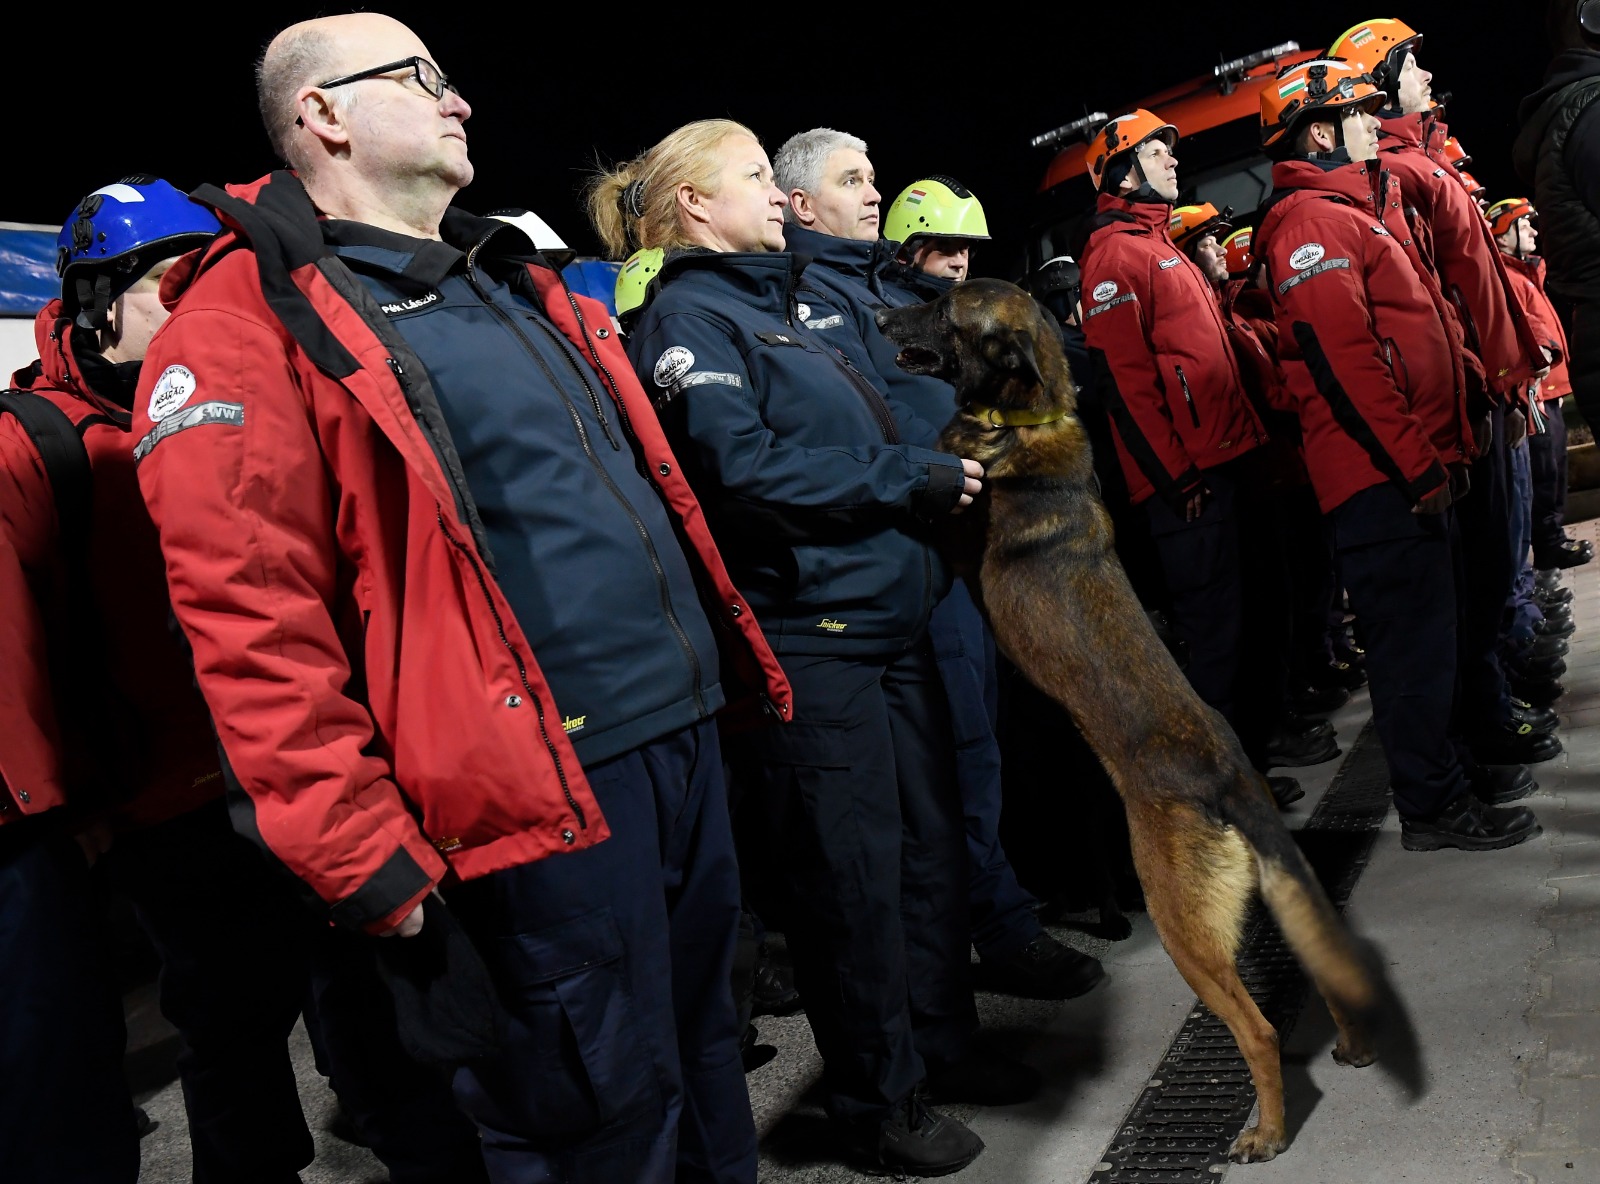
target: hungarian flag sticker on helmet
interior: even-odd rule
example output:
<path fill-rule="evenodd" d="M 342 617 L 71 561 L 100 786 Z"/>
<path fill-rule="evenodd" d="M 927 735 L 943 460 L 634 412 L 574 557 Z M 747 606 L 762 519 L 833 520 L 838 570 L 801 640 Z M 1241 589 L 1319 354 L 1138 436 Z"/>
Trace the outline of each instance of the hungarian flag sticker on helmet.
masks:
<path fill-rule="evenodd" d="M 1373 31 L 1370 27 L 1363 27 L 1351 36 L 1351 42 L 1357 46 L 1362 46 L 1371 41 L 1375 35 Z"/>
<path fill-rule="evenodd" d="M 1303 77 L 1293 79 L 1280 86 L 1278 93 L 1280 98 L 1287 98 L 1298 92 L 1305 90 L 1307 85 L 1306 81 Z"/>
<path fill-rule="evenodd" d="M 915 205 L 920 204 L 926 196 L 926 192 L 922 190 L 912 189 L 907 194 L 905 199 L 907 203 Z"/>

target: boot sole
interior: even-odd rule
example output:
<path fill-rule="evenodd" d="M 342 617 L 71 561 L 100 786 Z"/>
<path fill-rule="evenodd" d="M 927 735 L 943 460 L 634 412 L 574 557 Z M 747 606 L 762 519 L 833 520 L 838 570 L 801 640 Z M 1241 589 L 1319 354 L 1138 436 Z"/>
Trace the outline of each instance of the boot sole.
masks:
<path fill-rule="evenodd" d="M 1409 834 L 1402 830 L 1401 840 L 1403 849 L 1410 851 L 1435 851 L 1445 849 L 1457 849 L 1467 851 L 1485 851 L 1509 848 L 1542 834 L 1542 824 L 1536 824 L 1525 831 L 1519 831 L 1490 840 L 1476 840 L 1440 833 Z"/>
<path fill-rule="evenodd" d="M 978 1146 L 967 1156 L 959 1161 L 940 1165 L 893 1165 L 871 1161 L 857 1165 L 863 1174 L 875 1177 L 885 1177 L 894 1179 L 915 1178 L 935 1178 L 954 1174 L 963 1170 L 976 1160 L 986 1146 L 980 1141 Z"/>

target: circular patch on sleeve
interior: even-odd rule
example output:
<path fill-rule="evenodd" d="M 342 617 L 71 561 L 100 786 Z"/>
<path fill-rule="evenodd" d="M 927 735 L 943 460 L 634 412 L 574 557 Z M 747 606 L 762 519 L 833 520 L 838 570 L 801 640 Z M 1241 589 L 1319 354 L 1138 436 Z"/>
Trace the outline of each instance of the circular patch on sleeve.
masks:
<path fill-rule="evenodd" d="M 796 315 L 800 321 L 805 322 L 810 320 L 811 310 L 808 304 L 800 302 L 797 306 Z"/>
<path fill-rule="evenodd" d="M 196 390 L 196 379 L 192 372 L 184 366 L 175 364 L 168 367 L 159 377 L 152 390 L 147 409 L 148 418 L 153 422 L 158 422 L 182 407 Z"/>
<path fill-rule="evenodd" d="M 665 350 L 658 359 L 653 369 L 653 379 L 656 385 L 663 388 L 669 387 L 690 370 L 695 360 L 693 353 L 687 348 L 680 346 L 672 346 Z"/>
<path fill-rule="evenodd" d="M 1321 243 L 1311 242 L 1298 247 L 1289 257 L 1289 264 L 1296 270 L 1304 270 L 1321 261 L 1325 255 L 1325 249 Z"/>
<path fill-rule="evenodd" d="M 1093 299 L 1097 302 L 1104 302 L 1109 300 L 1117 294 L 1119 290 L 1115 281 L 1107 280 L 1096 285 L 1091 294 Z"/>

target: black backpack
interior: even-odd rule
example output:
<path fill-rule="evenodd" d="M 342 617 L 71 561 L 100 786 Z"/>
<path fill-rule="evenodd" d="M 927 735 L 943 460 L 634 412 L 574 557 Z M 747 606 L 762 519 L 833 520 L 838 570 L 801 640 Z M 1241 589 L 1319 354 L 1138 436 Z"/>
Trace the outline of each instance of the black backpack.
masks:
<path fill-rule="evenodd" d="M 89 457 L 78 426 L 55 404 L 43 396 L 27 390 L 9 389 L 0 393 L 0 413 L 15 416 L 36 447 L 43 461 L 57 510 L 60 540 L 66 559 L 72 584 L 82 588 L 77 578 L 85 572 L 92 497 L 92 475 Z"/>

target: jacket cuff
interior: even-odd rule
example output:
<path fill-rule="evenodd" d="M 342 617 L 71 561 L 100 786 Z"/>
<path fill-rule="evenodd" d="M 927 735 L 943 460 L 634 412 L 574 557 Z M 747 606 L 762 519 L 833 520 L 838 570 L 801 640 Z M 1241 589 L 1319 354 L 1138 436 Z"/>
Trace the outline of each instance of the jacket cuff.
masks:
<path fill-rule="evenodd" d="M 1182 513 L 1188 501 L 1204 487 L 1204 475 L 1198 467 L 1192 464 L 1159 490 L 1164 501 L 1175 511 Z"/>
<path fill-rule="evenodd" d="M 935 463 L 929 466 L 929 482 L 918 492 L 915 509 L 920 515 L 932 519 L 948 513 L 956 507 L 964 490 L 966 473 L 958 460 L 954 465 L 943 463 Z"/>
<path fill-rule="evenodd" d="M 1450 481 L 1449 475 L 1439 460 L 1434 460 L 1422 474 L 1404 483 L 1403 490 L 1411 504 L 1415 505 Z"/>
<path fill-rule="evenodd" d="M 402 846 L 396 849 L 378 870 L 352 894 L 332 906 L 330 910 L 331 919 L 342 928 L 380 932 L 394 926 L 433 888 L 434 880 Z"/>

